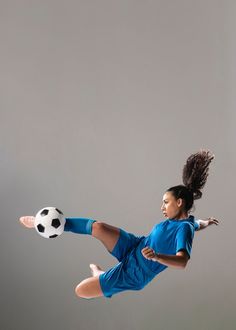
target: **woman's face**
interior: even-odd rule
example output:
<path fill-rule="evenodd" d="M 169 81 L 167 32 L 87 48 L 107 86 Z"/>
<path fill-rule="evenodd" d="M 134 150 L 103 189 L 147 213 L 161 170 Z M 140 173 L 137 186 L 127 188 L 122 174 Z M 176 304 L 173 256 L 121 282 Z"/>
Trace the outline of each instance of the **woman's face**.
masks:
<path fill-rule="evenodd" d="M 172 219 L 174 218 L 178 218 L 182 212 L 183 206 L 183 200 L 180 198 L 176 200 L 176 199 L 171 192 L 166 192 L 163 196 L 163 200 L 162 204 L 161 209 L 165 217 L 168 218 Z"/>

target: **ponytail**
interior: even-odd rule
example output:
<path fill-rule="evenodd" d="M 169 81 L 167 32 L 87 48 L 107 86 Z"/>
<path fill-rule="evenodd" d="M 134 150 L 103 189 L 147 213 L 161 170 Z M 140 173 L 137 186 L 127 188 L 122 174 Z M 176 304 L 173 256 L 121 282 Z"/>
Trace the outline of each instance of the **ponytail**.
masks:
<path fill-rule="evenodd" d="M 215 157 L 212 153 L 208 150 L 201 149 L 200 151 L 194 154 L 190 155 L 187 159 L 185 166 L 184 164 L 182 175 L 183 185 L 180 185 L 172 187 L 166 190 L 172 192 L 176 199 L 181 198 L 185 201 L 185 210 L 188 211 L 192 208 L 194 200 L 200 199 L 202 196 L 202 190 L 206 183 L 207 178 L 209 174 L 209 166 L 211 162 Z"/>

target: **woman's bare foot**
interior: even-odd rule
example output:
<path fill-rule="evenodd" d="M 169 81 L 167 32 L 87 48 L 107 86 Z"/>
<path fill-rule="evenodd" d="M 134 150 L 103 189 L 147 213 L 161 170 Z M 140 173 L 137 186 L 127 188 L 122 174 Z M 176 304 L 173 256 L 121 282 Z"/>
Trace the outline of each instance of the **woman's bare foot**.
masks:
<path fill-rule="evenodd" d="M 26 227 L 29 228 L 34 228 L 34 224 L 35 218 L 34 216 L 23 216 L 19 218 L 20 223 Z"/>
<path fill-rule="evenodd" d="M 95 264 L 90 264 L 90 266 L 91 272 L 93 277 L 97 276 L 105 272 L 97 265 Z"/>

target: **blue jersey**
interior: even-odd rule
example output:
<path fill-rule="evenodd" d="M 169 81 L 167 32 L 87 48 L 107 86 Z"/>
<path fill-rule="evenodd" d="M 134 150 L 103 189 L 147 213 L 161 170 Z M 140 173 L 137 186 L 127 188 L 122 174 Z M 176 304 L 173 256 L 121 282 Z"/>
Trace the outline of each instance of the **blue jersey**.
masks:
<path fill-rule="evenodd" d="M 110 298 L 119 292 L 127 290 L 141 290 L 159 273 L 168 267 L 158 262 L 146 259 L 141 252 L 142 249 L 147 246 L 152 248 L 155 252 L 163 254 L 174 255 L 181 250 L 186 250 L 190 258 L 190 256 L 194 234 L 194 230 L 198 228 L 198 223 L 195 221 L 193 216 L 189 216 L 189 218 L 181 220 L 168 219 L 155 225 L 148 236 L 137 236 L 122 229 L 120 231 L 120 236 L 111 254 L 118 259 L 119 263 L 105 272 L 99 275 L 99 279 L 104 296 Z"/>
<path fill-rule="evenodd" d="M 194 216 L 190 215 L 187 219 L 177 220 L 173 219 L 169 219 L 165 220 L 154 226 L 148 236 L 143 236 L 136 248 L 136 255 L 141 263 L 146 269 L 150 269 L 153 273 L 157 274 L 164 270 L 164 269 L 168 267 L 156 261 L 149 260 L 142 256 L 141 251 L 144 247 L 150 247 L 157 253 L 171 255 L 176 255 L 177 251 L 185 250 L 190 258 L 192 247 L 192 243 L 194 236 L 194 232 L 198 227 L 198 223 L 194 220 Z"/>

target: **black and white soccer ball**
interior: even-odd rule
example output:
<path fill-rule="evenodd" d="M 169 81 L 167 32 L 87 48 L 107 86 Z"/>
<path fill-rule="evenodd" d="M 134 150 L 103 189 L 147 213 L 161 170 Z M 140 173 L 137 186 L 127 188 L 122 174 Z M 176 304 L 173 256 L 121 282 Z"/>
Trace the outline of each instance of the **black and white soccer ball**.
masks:
<path fill-rule="evenodd" d="M 65 224 L 65 219 L 63 213 L 58 208 L 54 207 L 45 207 L 37 212 L 35 219 L 34 226 L 39 235 L 40 235 L 45 238 L 55 238 L 59 236 L 63 233 Z"/>

